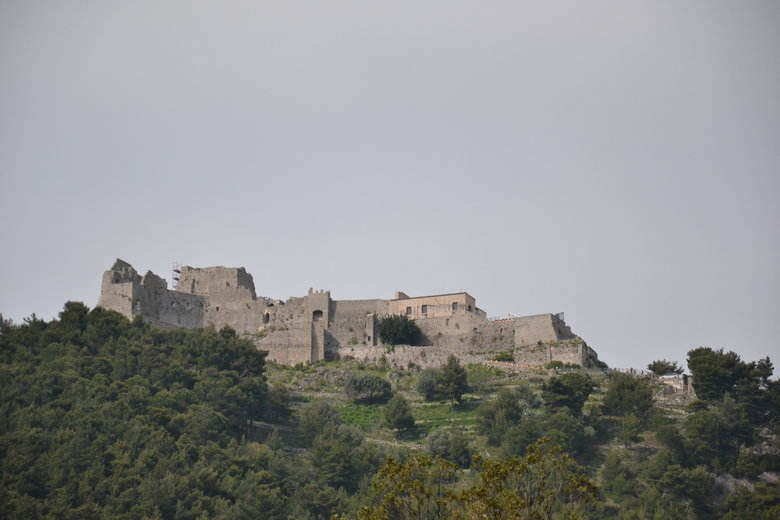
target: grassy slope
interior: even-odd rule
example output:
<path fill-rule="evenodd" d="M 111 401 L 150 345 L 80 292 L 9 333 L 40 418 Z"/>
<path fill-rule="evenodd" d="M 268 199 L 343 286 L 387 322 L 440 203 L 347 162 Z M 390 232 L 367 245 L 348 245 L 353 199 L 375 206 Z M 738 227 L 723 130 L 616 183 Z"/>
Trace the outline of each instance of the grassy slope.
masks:
<path fill-rule="evenodd" d="M 425 444 L 425 437 L 438 429 L 449 428 L 460 430 L 469 436 L 476 451 L 488 455 L 489 451 L 484 438 L 476 432 L 476 411 L 479 404 L 495 398 L 497 392 L 503 388 L 511 388 L 523 382 L 529 383 L 535 391 L 540 392 L 542 383 L 556 373 L 542 368 L 519 373 L 513 373 L 481 365 L 471 365 L 467 366 L 471 392 L 465 395 L 461 405 L 449 402 L 425 402 L 416 390 L 419 372 L 406 370 L 398 371 L 379 365 L 368 364 L 350 360 L 321 363 L 313 365 L 292 367 L 270 364 L 268 368 L 268 377 L 270 385 L 281 385 L 291 391 L 299 403 L 317 400 L 326 400 L 339 410 L 345 422 L 361 428 L 369 441 L 384 444 L 389 444 L 408 449 L 422 449 Z M 410 402 L 416 422 L 416 431 L 400 439 L 382 423 L 384 405 L 365 405 L 352 403 L 343 392 L 344 384 L 351 373 L 368 373 L 382 377 L 391 382 L 395 393 L 400 393 Z M 602 398 L 601 387 L 590 398 L 592 402 L 597 402 Z M 604 377 L 600 372 L 588 372 L 598 381 L 603 381 Z"/>

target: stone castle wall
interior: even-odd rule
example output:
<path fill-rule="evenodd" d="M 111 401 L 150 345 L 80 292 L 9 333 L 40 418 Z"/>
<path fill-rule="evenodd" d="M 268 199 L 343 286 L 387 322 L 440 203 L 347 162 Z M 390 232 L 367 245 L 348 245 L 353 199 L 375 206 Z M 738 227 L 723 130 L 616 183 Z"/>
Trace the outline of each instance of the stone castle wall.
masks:
<path fill-rule="evenodd" d="M 200 296 L 167 290 L 167 285 L 165 280 L 148 271 L 142 279 L 140 286 L 137 291 L 137 306 L 144 310 L 144 317 L 150 322 L 159 326 L 194 328 L 202 326 L 207 300 Z"/>
<path fill-rule="evenodd" d="M 102 277 L 101 289 L 101 293 L 98 305 L 102 307 L 114 310 L 126 316 L 131 317 L 135 311 L 134 306 L 137 299 L 137 286 L 141 283 L 141 278 L 131 265 L 121 260 L 117 260 L 111 269 L 105 272 Z"/>
<path fill-rule="evenodd" d="M 149 271 L 142 278 L 129 264 L 118 260 L 113 269 L 103 274 L 101 296 L 98 305 L 121 313 L 129 317 L 140 315 L 149 322 L 157 326 L 194 328 L 203 326 L 204 313 L 207 303 L 203 297 L 168 290 L 166 281 Z"/>
<path fill-rule="evenodd" d="M 177 291 L 168 291 L 173 293 L 189 294 L 203 298 L 205 302 L 202 318 L 203 325 L 218 328 L 229 326 L 237 331 L 250 332 L 258 331 L 262 324 L 262 311 L 266 305 L 266 301 L 257 299 L 252 278 L 243 268 L 227 268 L 223 267 L 195 268 L 186 266 L 182 268 Z"/>
<path fill-rule="evenodd" d="M 581 340 L 574 339 L 535 345 L 531 347 L 507 349 L 486 348 L 457 344 L 449 346 L 397 346 L 390 348 L 379 346 L 356 346 L 343 349 L 340 356 L 373 362 L 378 362 L 384 358 L 393 367 L 403 369 L 415 367 L 422 368 L 434 368 L 442 366 L 450 355 L 454 355 L 464 364 L 489 364 L 512 370 L 520 370 L 544 365 L 552 361 L 558 361 L 590 367 L 596 366 L 597 357 L 594 351 Z M 497 354 L 507 352 L 513 355 L 515 361 L 507 362 L 494 361 Z"/>
<path fill-rule="evenodd" d="M 328 332 L 327 351 L 334 354 L 345 347 L 365 344 L 374 345 L 378 342 L 374 325 L 375 316 L 388 314 L 387 301 L 375 299 L 373 300 L 355 300 L 331 301 L 330 306 L 331 320 Z"/>
<path fill-rule="evenodd" d="M 586 346 L 574 348 L 567 340 L 578 339 L 559 315 L 547 314 L 491 320 L 476 305 L 476 299 L 464 292 L 413 298 L 399 292 L 394 300 L 332 300 L 330 292 L 309 290 L 308 294 L 283 301 L 257 295 L 252 277 L 244 268 L 212 267 L 204 268 L 182 267 L 176 290 L 169 290 L 165 280 L 148 271 L 142 278 L 129 263 L 118 260 L 103 276 L 99 305 L 131 317 L 139 316 L 156 326 L 196 328 L 229 326 L 267 352 L 269 359 L 286 364 L 312 362 L 346 355 L 364 359 L 378 357 L 386 350 L 377 336 L 377 326 L 382 317 L 391 314 L 409 315 L 417 323 L 423 335 L 421 347 L 397 347 L 393 356 L 400 362 L 409 361 L 422 366 L 441 361 L 453 352 L 467 362 L 492 359 L 498 352 L 513 352 L 518 363 L 541 365 L 555 358 L 565 362 L 585 364 L 595 360 L 595 353 Z"/>
<path fill-rule="evenodd" d="M 552 314 L 541 314 L 537 315 L 514 318 L 515 333 L 515 343 L 518 345 L 533 345 L 540 341 L 545 342 L 556 341 L 560 339 L 570 339 L 574 337 L 571 331 L 560 318 Z"/>

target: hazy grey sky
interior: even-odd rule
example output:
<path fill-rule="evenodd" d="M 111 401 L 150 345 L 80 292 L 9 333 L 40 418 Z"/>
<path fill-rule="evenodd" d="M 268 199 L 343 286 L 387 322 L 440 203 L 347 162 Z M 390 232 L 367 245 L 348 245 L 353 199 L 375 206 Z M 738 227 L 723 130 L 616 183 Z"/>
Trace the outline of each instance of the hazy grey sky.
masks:
<path fill-rule="evenodd" d="M 412 295 L 467 289 L 490 315 L 565 312 L 568 322 L 613 366 L 640 366 L 660 356 L 683 360 L 687 349 L 702 344 L 733 349 L 750 359 L 768 355 L 780 366 L 780 2 L 771 1 L 373 2 L 0 1 L 0 312 L 17 320 L 32 313 L 53 317 L 68 298 L 96 304 L 101 273 L 118 257 L 167 277 L 173 260 L 192 265 L 243 265 L 253 274 L 259 294 L 283 298 L 304 293 L 308 287 L 330 288 L 335 299 L 390 297 L 398 288 Z"/>

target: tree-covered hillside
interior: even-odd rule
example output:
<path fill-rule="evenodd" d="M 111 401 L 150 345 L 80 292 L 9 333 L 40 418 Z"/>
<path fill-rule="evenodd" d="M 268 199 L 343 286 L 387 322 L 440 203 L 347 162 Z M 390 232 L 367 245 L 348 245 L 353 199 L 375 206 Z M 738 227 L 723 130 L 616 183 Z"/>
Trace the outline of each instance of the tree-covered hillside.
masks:
<path fill-rule="evenodd" d="M 125 519 L 272 518 L 448 519 L 645 518 L 779 518 L 780 424 L 780 385 L 771 379 L 772 365 L 768 359 L 748 363 L 732 353 L 703 348 L 689 351 L 688 362 L 698 399 L 665 394 L 657 378 L 556 366 L 515 374 L 479 365 L 463 367 L 453 357 L 441 369 L 418 371 L 346 360 L 294 367 L 267 364 L 262 353 L 230 330 L 160 330 L 111 312 L 70 302 L 57 319 L 47 322 L 32 317 L 19 326 L 0 320 L 0 518 L 121 518 Z M 677 373 L 679 368 L 661 360 L 654 365 L 658 373 Z"/>

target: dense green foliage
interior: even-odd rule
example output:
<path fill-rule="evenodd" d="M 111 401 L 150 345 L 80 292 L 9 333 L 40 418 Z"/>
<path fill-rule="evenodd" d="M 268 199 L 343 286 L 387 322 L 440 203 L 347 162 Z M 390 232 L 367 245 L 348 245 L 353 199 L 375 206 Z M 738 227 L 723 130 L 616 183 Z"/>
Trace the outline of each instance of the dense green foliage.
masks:
<path fill-rule="evenodd" d="M 264 355 L 229 329 L 194 331 L 161 331 L 98 308 L 91 311 L 79 303 L 68 303 L 57 321 L 47 322 L 32 318 L 20 326 L 3 325 L 0 335 L 0 386 L 3 395 L 0 428 L 0 465 L 1 469 L 0 515 L 9 518 L 280 518 L 328 517 L 332 511 L 348 507 L 348 492 L 354 491 L 362 475 L 374 471 L 381 457 L 363 443 L 362 435 L 339 424 L 338 414 L 321 408 L 302 416 L 300 437 L 311 456 L 295 456 L 254 440 L 257 421 L 279 419 L 282 395 L 272 400 L 265 379 Z"/>
<path fill-rule="evenodd" d="M 414 427 L 415 421 L 408 400 L 399 395 L 392 398 L 385 409 L 384 419 L 387 426 L 393 429 L 403 432 L 409 430 Z"/>
<path fill-rule="evenodd" d="M 513 520 L 563 518 L 582 519 L 590 504 L 596 499 L 597 491 L 579 464 L 554 444 L 542 439 L 531 448 L 526 456 L 495 461 L 491 460 L 480 461 L 477 480 L 467 488 L 459 490 L 455 485 L 457 465 L 425 456 L 415 456 L 403 463 L 391 461 L 384 465 L 371 483 L 370 505 L 360 511 L 358 518 L 368 520 L 453 519 L 462 520 L 487 518 L 497 520 Z"/>
<path fill-rule="evenodd" d="M 727 394 L 743 405 L 753 424 L 762 425 L 780 420 L 780 381 L 770 379 L 774 368 L 768 357 L 754 362 L 743 362 L 736 353 L 706 348 L 698 348 L 688 352 L 688 364 L 693 376 L 693 386 L 699 399 L 710 403 L 719 401 Z"/>
<path fill-rule="evenodd" d="M 581 365 L 573 363 L 563 362 L 559 360 L 554 360 L 545 364 L 545 368 L 554 370 L 558 372 L 566 370 L 574 370 L 582 368 Z"/>
<path fill-rule="evenodd" d="M 381 319 L 378 324 L 378 330 L 379 336 L 383 343 L 390 345 L 415 345 L 419 343 L 422 337 L 421 331 L 415 322 L 407 317 L 402 315 L 390 315 Z"/>
<path fill-rule="evenodd" d="M 490 445 L 499 445 L 504 435 L 508 429 L 518 424 L 523 416 L 534 403 L 532 391 L 526 386 L 513 389 L 505 389 L 499 392 L 495 400 L 483 404 L 478 410 L 477 423 L 480 433 L 485 434 Z"/>
<path fill-rule="evenodd" d="M 328 402 L 322 401 L 317 401 L 301 407 L 298 414 L 298 429 L 300 439 L 306 444 L 310 444 L 317 436 L 321 435 L 324 431 L 338 427 L 342 422 L 340 415 Z"/>
<path fill-rule="evenodd" d="M 157 329 L 110 312 L 69 302 L 58 319 L 47 322 L 32 317 L 19 326 L 0 319 L 0 518 L 130 519 L 265 518 L 273 519 L 412 518 L 724 519 L 780 517 L 780 485 L 771 479 L 780 469 L 780 422 L 778 388 L 768 359 L 747 363 L 731 352 L 699 348 L 688 353 L 699 398 L 666 399 L 659 380 L 559 366 L 516 374 L 480 365 L 461 366 L 454 357 L 437 369 L 418 371 L 346 360 L 295 367 L 266 365 L 263 353 L 229 329 L 190 331 Z"/>
<path fill-rule="evenodd" d="M 620 372 L 616 372 L 610 375 L 603 403 L 605 413 L 617 416 L 634 416 L 643 421 L 648 419 L 653 407 L 653 392 L 650 382 L 642 378 Z"/>
<path fill-rule="evenodd" d="M 450 355 L 447 360 L 446 364 L 437 369 L 426 369 L 422 374 L 418 383 L 418 391 L 424 396 L 427 401 L 442 400 L 454 400 L 460 402 L 462 396 L 468 389 L 468 376 L 467 372 L 460 364 L 458 360 L 455 356 Z"/>
<path fill-rule="evenodd" d="M 423 396 L 426 401 L 432 401 L 438 398 L 437 388 L 439 370 L 429 368 L 422 371 L 417 384 L 417 391 Z"/>
<path fill-rule="evenodd" d="M 428 436 L 428 449 L 434 455 L 454 463 L 463 468 L 467 468 L 471 465 L 472 457 L 468 439 L 464 434 L 458 431 L 450 430 L 439 430 Z"/>
<path fill-rule="evenodd" d="M 656 360 L 648 364 L 647 368 L 657 376 L 661 376 L 673 374 L 683 374 L 684 369 L 677 364 L 676 362 L 663 359 L 661 360 Z"/>
<path fill-rule="evenodd" d="M 436 392 L 442 397 L 460 402 L 463 394 L 468 390 L 468 386 L 467 371 L 460 364 L 456 356 L 450 355 L 447 360 L 444 366 L 441 367 L 437 380 L 437 385 Z"/>
<path fill-rule="evenodd" d="M 345 387 L 345 391 L 348 397 L 356 402 L 363 403 L 383 403 L 388 401 L 392 395 L 392 389 L 389 382 L 379 377 L 369 374 L 358 375 L 354 374 L 347 380 Z"/>
<path fill-rule="evenodd" d="M 552 407 L 567 407 L 572 413 L 579 414 L 585 402 L 595 387 L 595 383 L 589 375 L 577 372 L 573 372 L 552 378 L 543 385 L 543 397 L 546 403 Z"/>

